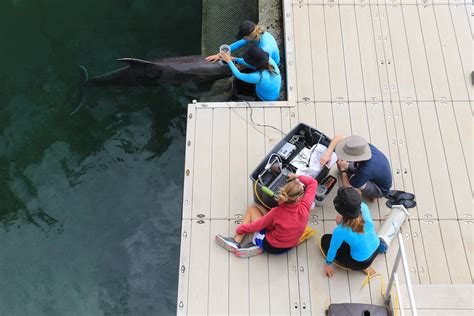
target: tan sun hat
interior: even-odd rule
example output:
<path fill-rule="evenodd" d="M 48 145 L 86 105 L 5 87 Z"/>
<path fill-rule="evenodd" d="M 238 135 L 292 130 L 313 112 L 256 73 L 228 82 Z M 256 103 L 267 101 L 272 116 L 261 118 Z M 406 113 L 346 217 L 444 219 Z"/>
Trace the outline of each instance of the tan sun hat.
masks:
<path fill-rule="evenodd" d="M 360 136 L 355 135 L 351 136 L 345 138 L 336 145 L 335 151 L 338 159 L 349 161 L 362 161 L 369 160 L 372 156 L 370 148 L 366 140 Z"/>

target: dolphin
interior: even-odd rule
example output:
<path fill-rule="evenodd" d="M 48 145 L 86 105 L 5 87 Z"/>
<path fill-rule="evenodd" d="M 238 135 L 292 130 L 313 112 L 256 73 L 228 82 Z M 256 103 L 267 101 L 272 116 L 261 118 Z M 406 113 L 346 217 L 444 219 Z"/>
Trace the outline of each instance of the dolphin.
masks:
<path fill-rule="evenodd" d="M 230 68 L 225 64 L 206 62 L 204 56 L 184 56 L 180 57 L 163 58 L 149 61 L 135 58 L 121 58 L 117 60 L 126 63 L 125 67 L 89 79 L 84 83 L 87 85 L 133 85 L 137 84 L 142 85 L 178 85 L 187 82 L 191 82 L 197 85 L 211 83 L 219 79 L 229 77 L 232 75 Z"/>
<path fill-rule="evenodd" d="M 146 60 L 135 58 L 121 58 L 117 60 L 126 64 L 126 66 L 115 70 L 89 79 L 89 75 L 86 68 L 82 65 L 78 65 L 82 73 L 82 82 L 81 87 L 87 86 L 126 85 L 145 85 L 149 86 L 158 85 L 176 86 L 191 83 L 201 91 L 208 90 L 211 84 L 215 81 L 219 79 L 231 77 L 232 73 L 227 64 L 207 62 L 203 56 L 196 55 L 192 56 L 188 56 L 164 58 L 153 60 Z M 70 114 L 71 116 L 77 113 L 83 105 L 83 89 L 81 88 L 80 96 L 80 101 L 74 110 Z"/>

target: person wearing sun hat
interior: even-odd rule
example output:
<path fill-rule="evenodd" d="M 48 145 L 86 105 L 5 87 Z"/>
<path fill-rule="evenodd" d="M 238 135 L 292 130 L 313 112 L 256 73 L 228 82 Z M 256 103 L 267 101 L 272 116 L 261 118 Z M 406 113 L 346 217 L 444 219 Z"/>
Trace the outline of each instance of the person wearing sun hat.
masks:
<path fill-rule="evenodd" d="M 250 46 L 243 58 L 235 58 L 224 52 L 220 53 L 221 59 L 226 62 L 237 79 L 251 84 L 255 85 L 255 94 L 257 100 L 266 101 L 275 101 L 279 99 L 281 84 L 281 76 L 279 68 L 273 59 L 269 57 L 269 54 L 257 46 Z M 255 71 L 251 73 L 243 73 L 235 66 L 234 61 L 239 64 L 246 66 L 248 68 L 255 69 Z"/>
<path fill-rule="evenodd" d="M 337 165 L 341 175 L 342 185 L 347 186 L 351 186 L 360 190 L 363 195 L 372 201 L 388 194 L 392 185 L 392 176 L 389 161 L 385 155 L 373 145 L 367 142 L 363 137 L 355 135 L 344 138 L 340 135 L 336 135 L 331 142 L 326 151 L 322 156 L 320 161 L 321 165 L 325 165 L 328 161 L 333 151 L 335 151 L 338 158 Z"/>
<path fill-rule="evenodd" d="M 240 23 L 238 32 L 236 36 L 237 41 L 230 45 L 231 53 L 242 47 L 251 43 L 254 43 L 264 51 L 268 53 L 269 55 L 275 62 L 278 66 L 280 63 L 280 54 L 279 49 L 277 43 L 275 39 L 269 32 L 265 31 L 263 26 L 254 23 L 253 21 L 247 20 Z M 215 54 L 207 57 L 206 60 L 212 62 L 217 62 L 220 58 L 219 54 Z"/>
<path fill-rule="evenodd" d="M 326 234 L 322 236 L 320 246 L 322 252 L 326 259 L 326 264 L 324 267 L 324 272 L 328 277 L 332 277 L 335 273 L 332 266 L 333 262 L 342 267 L 353 270 L 362 271 L 370 275 L 376 272 L 369 267 L 377 255 L 380 242 L 375 231 L 375 227 L 370 214 L 370 211 L 367 205 L 361 201 L 361 197 L 358 191 L 352 187 L 340 187 L 333 202 L 335 209 L 339 214 L 336 218 L 336 223 L 339 225 L 334 229 L 333 234 Z"/>

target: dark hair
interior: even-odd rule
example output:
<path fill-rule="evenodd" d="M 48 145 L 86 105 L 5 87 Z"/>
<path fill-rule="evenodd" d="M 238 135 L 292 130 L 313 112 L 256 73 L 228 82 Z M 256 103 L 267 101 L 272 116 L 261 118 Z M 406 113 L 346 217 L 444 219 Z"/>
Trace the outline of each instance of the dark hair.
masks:
<path fill-rule="evenodd" d="M 268 70 L 271 75 L 274 75 L 276 72 L 273 66 L 268 62 L 266 64 L 256 69 L 259 71 L 261 71 Z"/>

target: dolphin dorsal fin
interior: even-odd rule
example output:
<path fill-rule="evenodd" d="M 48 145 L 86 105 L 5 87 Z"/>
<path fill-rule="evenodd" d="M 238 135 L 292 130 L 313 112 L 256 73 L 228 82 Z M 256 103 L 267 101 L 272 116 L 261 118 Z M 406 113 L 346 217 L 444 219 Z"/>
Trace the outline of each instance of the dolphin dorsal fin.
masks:
<path fill-rule="evenodd" d="M 125 62 L 129 64 L 149 64 L 154 65 L 156 64 L 150 61 L 134 58 L 121 58 L 116 60 L 119 60 L 117 61 Z"/>

